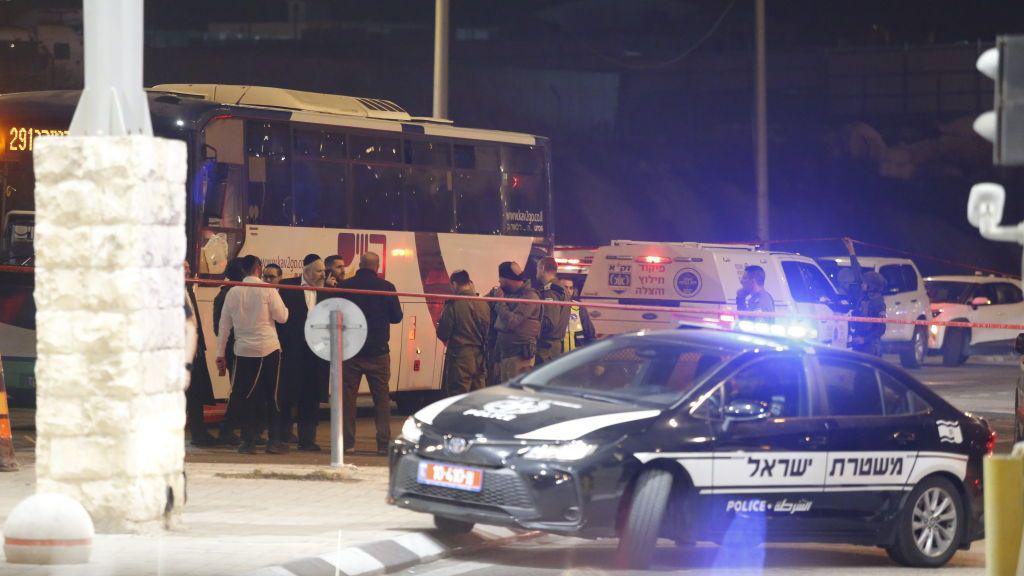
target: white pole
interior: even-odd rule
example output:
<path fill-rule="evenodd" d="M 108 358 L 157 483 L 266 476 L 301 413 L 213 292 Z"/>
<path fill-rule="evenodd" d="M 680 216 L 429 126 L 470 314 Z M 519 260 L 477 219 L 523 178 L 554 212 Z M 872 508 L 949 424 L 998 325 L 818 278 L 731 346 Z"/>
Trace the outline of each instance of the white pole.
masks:
<path fill-rule="evenodd" d="M 765 0 L 755 0 L 756 26 L 756 64 L 755 68 L 756 92 L 756 117 L 755 124 L 757 211 L 757 237 L 761 242 L 769 240 L 770 229 L 769 220 L 768 161 L 767 155 L 766 82 L 765 29 Z"/>
<path fill-rule="evenodd" d="M 435 0 L 435 32 L 434 65 L 433 108 L 432 117 L 444 119 L 448 117 L 449 38 L 449 17 L 450 7 L 449 0 Z"/>
<path fill-rule="evenodd" d="M 343 416 L 343 381 L 342 377 L 343 359 L 343 312 L 334 309 L 330 314 L 329 328 L 331 349 L 330 384 L 331 419 L 331 468 L 342 468 L 344 464 L 343 455 L 344 451 Z"/>
<path fill-rule="evenodd" d="M 94 136 L 153 135 L 147 100 L 143 85 L 143 0 L 84 0 L 83 12 L 85 77 L 84 87 L 70 126 L 70 134 L 76 136 Z"/>

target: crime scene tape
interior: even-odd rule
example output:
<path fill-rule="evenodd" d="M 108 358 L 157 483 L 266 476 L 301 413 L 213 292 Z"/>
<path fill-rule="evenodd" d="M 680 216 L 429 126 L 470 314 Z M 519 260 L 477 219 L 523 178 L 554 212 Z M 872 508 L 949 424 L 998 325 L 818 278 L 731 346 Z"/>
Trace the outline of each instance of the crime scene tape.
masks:
<path fill-rule="evenodd" d="M 185 282 L 205 286 L 241 286 L 267 288 L 275 288 L 285 290 L 304 290 L 342 295 L 350 294 L 378 295 L 441 300 L 469 300 L 551 306 L 575 306 L 587 308 L 667 313 L 675 317 L 685 317 L 701 315 L 731 315 L 754 318 L 797 318 L 829 321 L 951 327 L 997 329 L 1024 331 L 1024 324 L 963 322 L 953 321 L 918 320 L 890 318 L 859 317 L 837 314 L 804 314 L 793 312 L 738 311 L 720 308 L 700 308 L 696 307 L 678 308 L 663 306 L 632 305 L 581 301 L 556 301 L 461 295 L 438 293 L 390 292 L 356 289 L 238 282 L 202 279 L 189 279 Z"/>
<path fill-rule="evenodd" d="M 340 295 L 349 294 L 382 295 L 439 300 L 470 300 L 552 306 L 576 306 L 585 308 L 662 313 L 685 319 L 692 316 L 723 315 L 735 315 L 747 318 L 795 318 L 811 320 L 887 324 L 1012 330 L 1024 332 L 1024 324 L 925 320 L 890 318 L 860 317 L 838 314 L 809 314 L 785 311 L 781 312 L 742 311 L 723 308 L 687 307 L 683 308 L 662 306 L 609 303 L 586 301 L 555 301 L 447 294 L 443 293 L 387 292 L 357 289 L 237 282 L 222 280 L 189 278 L 185 282 L 201 286 L 240 286 L 289 290 L 306 290 Z M 35 269 L 31 267 L 0 265 L 0 272 L 32 273 Z"/>

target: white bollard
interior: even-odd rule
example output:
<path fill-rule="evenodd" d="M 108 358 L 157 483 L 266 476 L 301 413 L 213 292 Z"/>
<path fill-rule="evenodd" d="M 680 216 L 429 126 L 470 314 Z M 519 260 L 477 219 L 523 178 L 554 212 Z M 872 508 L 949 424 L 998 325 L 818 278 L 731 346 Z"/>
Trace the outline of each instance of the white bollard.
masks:
<path fill-rule="evenodd" d="M 87 564 L 91 552 L 94 529 L 90 516 L 78 502 L 66 495 L 53 493 L 40 493 L 27 498 L 15 506 L 8 516 L 4 526 L 4 553 L 9 564 Z"/>

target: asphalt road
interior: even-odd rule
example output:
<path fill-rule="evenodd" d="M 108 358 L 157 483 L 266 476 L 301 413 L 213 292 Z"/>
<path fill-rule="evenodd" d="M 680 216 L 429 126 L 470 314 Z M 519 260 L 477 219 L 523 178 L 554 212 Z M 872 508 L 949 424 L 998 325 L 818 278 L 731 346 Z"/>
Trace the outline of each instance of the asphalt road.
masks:
<path fill-rule="evenodd" d="M 872 574 L 921 574 L 921 570 L 901 567 L 889 560 L 884 551 L 876 548 L 840 545 L 778 544 L 733 548 L 701 543 L 696 546 L 677 549 L 665 540 L 655 552 L 650 570 L 614 570 L 616 541 L 612 540 L 591 541 L 553 536 L 542 537 L 467 557 L 456 557 L 395 573 L 407 576 L 622 576 L 660 574 L 754 574 L 786 576 L 797 574 L 837 576 Z M 960 551 L 943 570 L 941 574 L 980 576 L 985 573 L 982 543 L 976 543 L 970 551 Z"/>

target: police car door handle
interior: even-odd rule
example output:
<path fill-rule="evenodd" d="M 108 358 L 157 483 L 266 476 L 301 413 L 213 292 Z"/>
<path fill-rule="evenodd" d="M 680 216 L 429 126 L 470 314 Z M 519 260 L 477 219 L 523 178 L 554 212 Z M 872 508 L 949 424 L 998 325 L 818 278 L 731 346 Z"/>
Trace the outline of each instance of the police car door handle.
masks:
<path fill-rule="evenodd" d="M 912 432 L 902 431 L 898 431 L 893 434 L 893 438 L 897 444 L 902 445 L 906 445 L 916 440 L 916 434 Z"/>
<path fill-rule="evenodd" d="M 809 434 L 800 439 L 800 443 L 804 446 L 818 448 L 826 447 L 827 442 L 827 436 L 823 435 L 817 435 Z"/>

